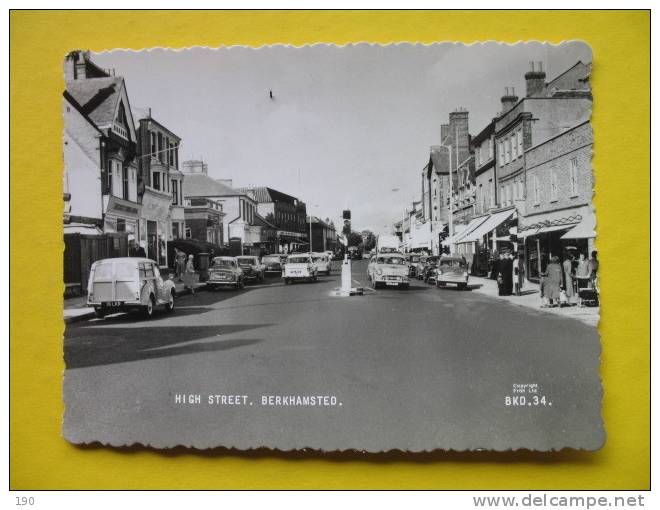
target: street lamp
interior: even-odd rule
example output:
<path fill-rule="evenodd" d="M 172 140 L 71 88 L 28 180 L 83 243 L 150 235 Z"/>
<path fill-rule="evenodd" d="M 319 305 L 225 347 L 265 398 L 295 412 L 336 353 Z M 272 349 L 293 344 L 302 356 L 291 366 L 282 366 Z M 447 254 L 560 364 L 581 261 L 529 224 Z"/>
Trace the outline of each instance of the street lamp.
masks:
<path fill-rule="evenodd" d="M 309 220 L 309 251 L 311 257 L 312 251 L 312 216 L 311 211 L 310 209 Z M 308 206 L 311 208 L 317 208 L 320 206 L 317 204 L 316 204 Z"/>

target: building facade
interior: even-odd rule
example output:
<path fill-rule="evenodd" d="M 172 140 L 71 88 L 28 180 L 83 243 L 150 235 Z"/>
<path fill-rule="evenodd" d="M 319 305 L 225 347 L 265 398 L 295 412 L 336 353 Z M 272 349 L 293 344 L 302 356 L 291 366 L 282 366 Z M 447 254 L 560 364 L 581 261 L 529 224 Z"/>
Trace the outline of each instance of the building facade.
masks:
<path fill-rule="evenodd" d="M 225 215 L 222 209 L 222 205 L 216 201 L 202 197 L 197 198 L 184 198 L 184 213 L 185 225 L 183 234 L 183 238 L 206 242 L 221 246 L 225 243 L 223 228 L 223 220 Z"/>
<path fill-rule="evenodd" d="M 138 188 L 142 207 L 142 214 L 140 220 L 140 240 L 146 244 L 147 256 L 163 266 L 168 266 L 168 257 L 167 242 L 184 237 L 185 227 L 185 212 L 183 200 L 183 175 L 179 170 L 179 146 L 182 139 L 151 117 L 150 111 L 148 116 L 139 120 L 137 149 L 139 174 Z"/>
<path fill-rule="evenodd" d="M 322 252 L 330 250 L 334 252 L 336 249 L 336 234 L 334 226 L 327 222 L 315 216 L 311 216 L 311 232 L 312 236 L 311 241 L 311 252 Z M 309 230 L 309 221 L 307 224 Z"/>

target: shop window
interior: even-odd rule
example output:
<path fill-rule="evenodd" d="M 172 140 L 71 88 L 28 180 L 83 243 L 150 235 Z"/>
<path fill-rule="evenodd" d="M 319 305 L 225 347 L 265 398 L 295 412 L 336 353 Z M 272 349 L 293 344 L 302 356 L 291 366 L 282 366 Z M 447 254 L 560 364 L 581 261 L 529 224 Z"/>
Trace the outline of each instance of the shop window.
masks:
<path fill-rule="evenodd" d="M 574 197 L 578 195 L 578 162 L 577 158 L 572 158 L 570 161 L 570 196 Z"/>

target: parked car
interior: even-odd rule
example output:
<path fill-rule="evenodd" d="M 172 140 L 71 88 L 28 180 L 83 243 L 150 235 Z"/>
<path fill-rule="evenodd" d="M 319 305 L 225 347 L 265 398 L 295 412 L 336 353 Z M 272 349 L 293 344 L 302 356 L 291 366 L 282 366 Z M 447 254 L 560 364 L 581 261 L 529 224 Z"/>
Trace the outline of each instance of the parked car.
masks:
<path fill-rule="evenodd" d="M 94 308 L 96 316 L 100 318 L 110 313 L 139 310 L 149 319 L 153 316 L 154 308 L 158 305 L 163 305 L 166 312 L 173 312 L 175 304 L 175 286 L 172 281 L 161 277 L 157 262 L 146 258 L 126 257 L 97 260 L 92 264 L 88 284 L 88 290 L 87 305 Z"/>
<path fill-rule="evenodd" d="M 361 260 L 362 258 L 362 252 L 360 248 L 356 246 L 349 246 L 347 249 L 348 258 L 351 259 Z"/>
<path fill-rule="evenodd" d="M 414 278 L 417 276 L 417 265 L 420 259 L 420 255 L 414 253 L 409 255 L 408 259 L 409 271 L 409 277 Z"/>
<path fill-rule="evenodd" d="M 317 281 L 318 269 L 312 258 L 309 254 L 293 254 L 288 256 L 282 275 L 285 284 L 293 283 L 295 281 Z"/>
<path fill-rule="evenodd" d="M 431 271 L 435 269 L 437 265 L 439 258 L 438 256 L 427 256 L 422 271 L 422 279 L 425 283 L 429 283 L 429 278 Z"/>
<path fill-rule="evenodd" d="M 281 273 L 283 267 L 286 262 L 287 256 L 280 254 L 272 254 L 268 255 L 264 255 L 262 258 L 262 263 L 265 267 L 265 274 L 272 273 Z"/>
<path fill-rule="evenodd" d="M 239 265 L 243 272 L 243 278 L 247 281 L 252 281 L 263 282 L 265 274 L 265 266 L 260 261 L 258 256 L 238 256 L 237 259 Z"/>
<path fill-rule="evenodd" d="M 436 283 L 436 287 L 441 287 L 452 286 L 461 289 L 467 288 L 469 278 L 468 265 L 465 258 L 453 256 L 442 256 L 439 261 L 437 268 Z"/>
<path fill-rule="evenodd" d="M 229 287 L 236 289 L 240 289 L 244 287 L 245 282 L 243 272 L 235 257 L 220 256 L 213 259 L 209 269 L 209 278 L 206 283 L 207 287 L 211 290 L 217 290 L 218 288 Z"/>
<path fill-rule="evenodd" d="M 368 276 L 372 283 L 373 288 L 378 288 L 382 283 L 386 286 L 395 286 L 408 289 L 409 285 L 408 267 L 404 256 L 399 253 L 380 253 L 371 259 L 368 265 Z"/>
<path fill-rule="evenodd" d="M 327 275 L 331 275 L 331 261 L 326 253 L 312 253 L 312 260 L 317 266 L 318 272 Z"/>

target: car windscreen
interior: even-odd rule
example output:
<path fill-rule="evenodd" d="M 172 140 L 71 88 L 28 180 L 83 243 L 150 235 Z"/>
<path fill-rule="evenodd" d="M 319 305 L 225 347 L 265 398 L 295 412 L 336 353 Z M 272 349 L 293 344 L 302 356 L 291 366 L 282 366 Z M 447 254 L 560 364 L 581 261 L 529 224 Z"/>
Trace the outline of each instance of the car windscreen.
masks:
<path fill-rule="evenodd" d="M 250 257 L 238 257 L 237 259 L 239 264 L 256 264 L 256 260 L 254 258 Z"/>
<path fill-rule="evenodd" d="M 289 263 L 308 263 L 309 261 L 310 260 L 306 257 L 291 257 L 286 261 Z"/>
<path fill-rule="evenodd" d="M 418 256 L 411 256 L 410 258 L 410 262 L 415 263 L 419 261 L 420 259 L 420 257 Z"/>
<path fill-rule="evenodd" d="M 233 261 L 225 259 L 214 259 L 212 267 L 215 268 L 230 268 L 234 267 L 233 265 Z"/>
<path fill-rule="evenodd" d="M 315 262 L 319 262 L 320 261 L 324 262 L 327 261 L 327 258 L 322 256 L 318 257 L 314 257 L 311 259 Z"/>
<path fill-rule="evenodd" d="M 379 251 L 382 253 L 392 253 L 396 252 L 396 249 L 391 247 L 382 247 Z"/>
<path fill-rule="evenodd" d="M 380 264 L 403 265 L 407 264 L 406 263 L 405 261 L 406 260 L 401 257 L 379 257 L 377 260 L 377 263 Z"/>
<path fill-rule="evenodd" d="M 462 267 L 464 266 L 464 262 L 462 260 L 454 259 L 442 259 L 440 262 L 440 266 L 447 267 Z"/>
<path fill-rule="evenodd" d="M 262 258 L 262 262 L 277 263 L 279 263 L 281 260 L 279 256 L 273 255 L 275 256 L 265 256 Z"/>

